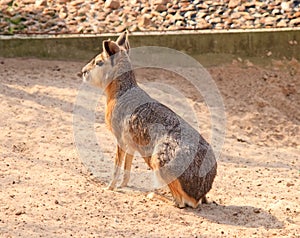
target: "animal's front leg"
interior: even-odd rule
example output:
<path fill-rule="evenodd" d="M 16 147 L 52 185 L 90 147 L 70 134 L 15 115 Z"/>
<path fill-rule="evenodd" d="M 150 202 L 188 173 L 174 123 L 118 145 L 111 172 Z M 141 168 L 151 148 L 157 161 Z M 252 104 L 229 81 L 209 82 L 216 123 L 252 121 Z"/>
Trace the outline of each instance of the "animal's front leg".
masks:
<path fill-rule="evenodd" d="M 121 147 L 117 146 L 117 150 L 114 165 L 113 178 L 111 182 L 107 188 L 107 189 L 112 190 L 116 187 L 116 184 L 120 174 L 122 162 L 124 158 L 125 154 L 125 152 Z"/>
<path fill-rule="evenodd" d="M 128 183 L 130 178 L 130 174 L 132 163 L 133 157 L 133 153 L 126 153 L 125 158 L 124 171 L 124 175 L 123 180 L 121 186 L 122 187 L 126 187 Z"/>

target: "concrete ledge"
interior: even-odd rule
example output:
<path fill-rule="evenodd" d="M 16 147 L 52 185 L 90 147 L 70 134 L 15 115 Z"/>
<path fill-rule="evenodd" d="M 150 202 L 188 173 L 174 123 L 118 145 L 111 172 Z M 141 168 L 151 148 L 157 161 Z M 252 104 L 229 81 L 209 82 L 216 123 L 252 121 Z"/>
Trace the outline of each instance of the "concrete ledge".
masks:
<path fill-rule="evenodd" d="M 288 59 L 295 58 L 300 60 L 300 28 L 296 29 L 251 30 L 209 31 L 197 31 L 193 32 L 189 31 L 171 32 L 131 33 L 130 42 L 132 47 L 147 46 L 161 46 L 176 49 L 184 52 L 198 59 L 205 54 L 227 54 L 242 57 L 269 57 L 281 59 L 285 57 Z M 31 57 L 51 59 L 84 61 L 88 60 L 100 51 L 102 41 L 109 38 L 116 39 L 117 35 L 111 35 L 105 34 L 103 35 L 69 35 L 47 36 L 40 35 L 34 36 L 0 36 L 0 57 Z"/>

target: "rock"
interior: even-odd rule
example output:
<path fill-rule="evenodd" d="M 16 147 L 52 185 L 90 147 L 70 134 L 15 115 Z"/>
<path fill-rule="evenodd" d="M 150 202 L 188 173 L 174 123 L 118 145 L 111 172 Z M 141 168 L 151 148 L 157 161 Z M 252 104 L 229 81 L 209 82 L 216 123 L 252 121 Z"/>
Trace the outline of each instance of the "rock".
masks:
<path fill-rule="evenodd" d="M 217 23 L 214 27 L 214 29 L 219 30 L 225 29 L 224 28 L 223 24 L 219 23 Z"/>
<path fill-rule="evenodd" d="M 166 11 L 167 9 L 166 5 L 160 4 L 154 6 L 154 10 L 160 12 Z"/>
<path fill-rule="evenodd" d="M 104 21 L 107 15 L 105 12 L 99 12 L 97 16 L 97 20 L 102 21 Z"/>
<path fill-rule="evenodd" d="M 118 9 L 120 6 L 120 1 L 118 0 L 106 0 L 105 3 L 105 7 L 107 8 L 114 9 Z"/>
<path fill-rule="evenodd" d="M 60 9 L 59 13 L 58 17 L 59 15 L 59 18 L 64 19 L 68 16 L 67 11 L 67 9 L 63 7 L 63 8 Z"/>
<path fill-rule="evenodd" d="M 277 23 L 277 27 L 287 27 L 287 25 L 286 21 L 282 19 L 283 20 L 281 20 Z"/>
<path fill-rule="evenodd" d="M 289 182 L 285 185 L 288 187 L 294 186 L 294 183 L 291 183 Z"/>
<path fill-rule="evenodd" d="M 37 0 L 35 3 L 35 7 L 39 7 L 44 6 L 44 7 L 49 5 L 47 5 L 47 0 Z"/>
<path fill-rule="evenodd" d="M 148 194 L 147 195 L 146 197 L 148 197 L 146 198 L 151 200 L 155 197 L 155 193 L 153 192 L 151 192 Z"/>
<path fill-rule="evenodd" d="M 300 10 L 294 13 L 294 18 L 300 18 Z"/>
<path fill-rule="evenodd" d="M 72 0 L 74 1 L 70 1 L 70 5 L 74 6 L 78 6 L 83 4 L 83 1 L 81 0 Z"/>
<path fill-rule="evenodd" d="M 239 4 L 240 6 L 241 0 L 230 0 L 228 6 L 230 8 L 234 8 L 238 6 Z"/>
<path fill-rule="evenodd" d="M 105 20 L 107 23 L 110 22 L 118 22 L 119 20 L 119 16 L 115 14 L 110 14 L 108 15 L 107 15 Z"/>
<path fill-rule="evenodd" d="M 15 215 L 19 216 L 20 215 L 25 214 L 25 211 L 24 210 L 20 210 L 16 212 Z"/>
<path fill-rule="evenodd" d="M 197 18 L 205 18 L 206 17 L 208 13 L 199 11 L 197 14 Z"/>
<path fill-rule="evenodd" d="M 195 18 L 197 14 L 197 11 L 189 11 L 184 14 L 184 18 L 191 19 Z"/>
<path fill-rule="evenodd" d="M 153 0 L 153 5 L 165 5 L 170 2 L 172 1 L 168 0 L 155 0 L 154 2 Z"/>
<path fill-rule="evenodd" d="M 145 14 L 146 13 L 151 12 L 151 8 L 149 7 L 145 7 L 141 10 L 141 14 Z"/>
<path fill-rule="evenodd" d="M 275 26 L 276 20 L 276 18 L 274 17 L 266 17 L 268 18 L 263 18 L 261 22 L 265 24 L 265 26 Z"/>
<path fill-rule="evenodd" d="M 253 67 L 254 65 L 252 62 L 247 59 L 247 60 L 244 61 L 244 63 L 245 63 L 247 67 Z"/>
<path fill-rule="evenodd" d="M 209 7 L 209 6 L 206 2 L 202 2 L 204 3 L 197 4 L 197 8 L 204 9 L 208 9 Z"/>
<path fill-rule="evenodd" d="M 295 26 L 299 26 L 300 24 L 300 18 L 295 18 L 297 19 L 292 19 L 289 23 L 289 25 L 295 27 Z"/>
<path fill-rule="evenodd" d="M 219 23 L 223 20 L 219 17 L 215 17 L 211 19 L 210 22 L 211 23 Z"/>
<path fill-rule="evenodd" d="M 281 5 L 281 9 L 285 12 L 286 11 L 290 11 L 292 8 L 292 2 L 282 2 Z"/>
<path fill-rule="evenodd" d="M 210 24 L 203 19 L 197 19 L 197 26 L 195 26 L 199 29 L 209 29 L 211 26 L 211 24 Z"/>
<path fill-rule="evenodd" d="M 272 11 L 272 15 L 275 15 L 280 14 L 280 10 L 279 9 L 275 9 Z"/>
<path fill-rule="evenodd" d="M 151 16 L 150 14 L 146 14 L 144 15 L 140 18 L 138 22 L 138 26 L 142 27 L 146 27 L 151 25 L 152 21 L 151 23 Z"/>
<path fill-rule="evenodd" d="M 230 17 L 232 19 L 239 19 L 241 17 L 241 13 L 239 12 L 235 12 L 231 14 Z"/>
<path fill-rule="evenodd" d="M 179 27 L 181 27 L 185 25 L 184 22 L 179 20 L 180 21 L 176 21 L 175 25 Z"/>
<path fill-rule="evenodd" d="M 257 3 L 258 5 L 257 6 L 259 7 L 261 6 L 259 4 L 261 3 L 258 1 L 246 1 L 243 5 L 247 8 L 251 8 L 256 7 L 256 5 Z"/>
<path fill-rule="evenodd" d="M 192 20 L 188 20 L 187 22 L 187 26 L 192 26 L 193 27 L 197 25 L 197 22 Z"/>
<path fill-rule="evenodd" d="M 260 213 L 261 211 L 262 210 L 258 208 L 254 208 L 253 211 L 255 213 Z"/>
<path fill-rule="evenodd" d="M 184 20 L 184 17 L 181 16 L 179 12 L 178 12 L 172 17 L 172 21 L 174 22 L 178 20 Z"/>

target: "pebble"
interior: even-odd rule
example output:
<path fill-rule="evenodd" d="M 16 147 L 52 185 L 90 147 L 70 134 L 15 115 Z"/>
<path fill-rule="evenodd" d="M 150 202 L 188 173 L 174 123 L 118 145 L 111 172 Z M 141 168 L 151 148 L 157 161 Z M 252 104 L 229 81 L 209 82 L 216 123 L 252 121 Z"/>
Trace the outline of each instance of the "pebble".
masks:
<path fill-rule="evenodd" d="M 120 1 L 116 0 L 106 0 L 105 3 L 105 7 L 107 8 L 114 9 L 118 9 L 120 6 Z"/>
<path fill-rule="evenodd" d="M 196 0 L 192 1 L 182 0 L 156 0 L 152 1 L 144 0 L 129 0 L 131 1 L 120 0 L 92 1 L 88 3 L 83 0 L 76 0 L 72 1 L 66 0 L 49 1 L 45 0 L 27 0 L 21 1 L 9 8 L 5 7 L 12 1 L 6 0 L 2 0 L 0 4 L 2 10 L 0 13 L 0 19 L 0 34 L 39 34 L 52 33 L 56 34 L 63 33 L 106 33 L 121 32 L 127 28 L 131 31 L 139 31 L 191 29 L 238 29 L 269 28 L 300 27 L 300 5 L 299 1 L 286 0 L 286 1 L 273 0 L 265 1 L 257 1 L 251 0 L 247 1 L 237 0 L 215 1 L 204 1 Z M 16 22 L 15 19 L 21 19 Z"/>
<path fill-rule="evenodd" d="M 230 0 L 228 6 L 230 8 L 234 8 L 238 6 L 241 2 L 241 0 Z"/>

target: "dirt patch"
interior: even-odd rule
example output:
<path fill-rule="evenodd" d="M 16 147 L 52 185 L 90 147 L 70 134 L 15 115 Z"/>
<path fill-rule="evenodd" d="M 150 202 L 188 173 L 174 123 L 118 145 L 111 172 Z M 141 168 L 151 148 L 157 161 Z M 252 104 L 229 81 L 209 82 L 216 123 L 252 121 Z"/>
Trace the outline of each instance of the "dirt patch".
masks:
<path fill-rule="evenodd" d="M 74 143 L 73 132 L 73 108 L 81 81 L 77 73 L 85 63 L 46 61 L 31 59 L 1 59 L 0 61 L 0 123 L 1 127 L 0 140 L 0 229 L 1 237 L 70 237 L 103 237 L 108 236 L 119 237 L 218 237 L 261 237 L 278 236 L 299 237 L 300 213 L 299 201 L 300 113 L 300 64 L 295 61 L 286 62 L 274 61 L 271 65 L 263 67 L 236 61 L 229 65 L 213 66 L 208 68 L 222 95 L 226 109 L 227 119 L 226 137 L 219 163 L 217 178 L 208 196 L 210 203 L 195 209 L 179 209 L 174 207 L 168 189 L 162 189 L 156 192 L 154 196 L 146 196 L 150 193 L 131 187 L 113 192 L 104 189 L 110 178 L 109 164 L 104 170 L 108 176 L 103 180 L 91 175 L 88 169 L 82 165 Z M 104 125 L 103 116 L 103 109 L 100 102 L 97 108 L 95 127 L 97 142 L 108 159 L 114 157 L 115 141 Z M 188 92 L 187 101 L 193 108 L 200 122 L 201 133 L 209 139 L 210 131 L 209 112 L 203 100 L 194 96 L 192 86 L 182 87 L 184 93 Z M 139 81 L 143 83 L 156 80 L 150 72 L 139 72 Z M 143 163 L 136 158 L 133 170 L 143 169 Z M 167 81 L 170 85 L 179 86 L 175 76 Z M 166 73 L 160 76 L 166 78 L 171 77 Z M 132 185 L 139 178 L 133 178 Z M 104 103 L 104 97 L 99 100 Z"/>

